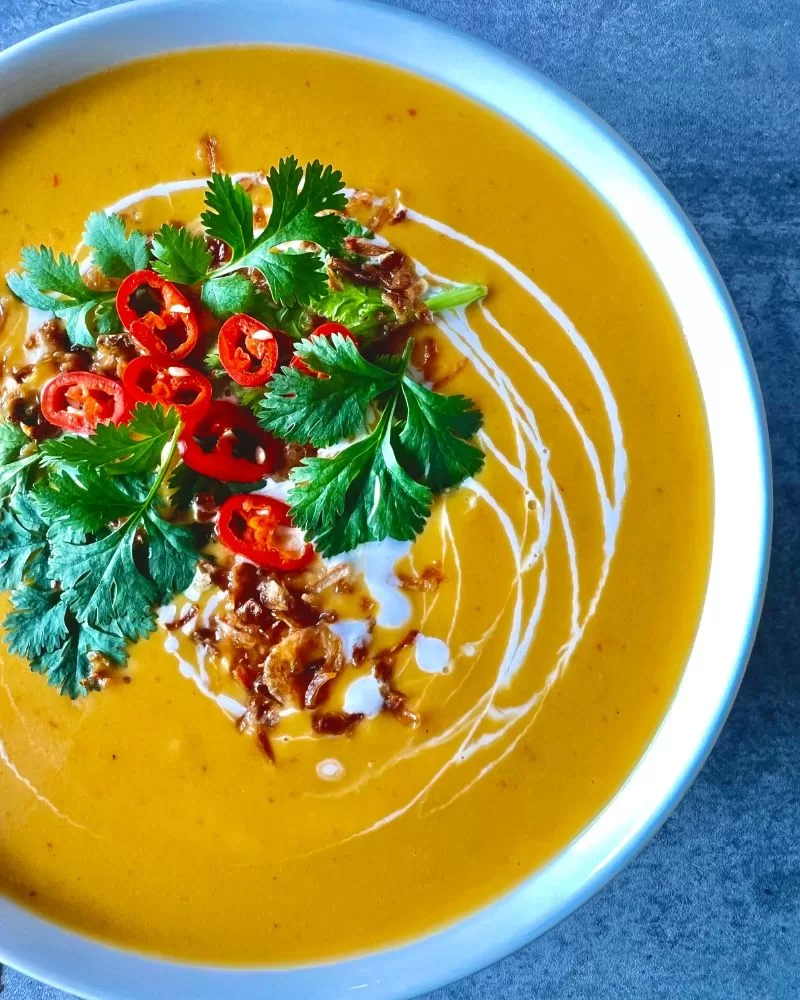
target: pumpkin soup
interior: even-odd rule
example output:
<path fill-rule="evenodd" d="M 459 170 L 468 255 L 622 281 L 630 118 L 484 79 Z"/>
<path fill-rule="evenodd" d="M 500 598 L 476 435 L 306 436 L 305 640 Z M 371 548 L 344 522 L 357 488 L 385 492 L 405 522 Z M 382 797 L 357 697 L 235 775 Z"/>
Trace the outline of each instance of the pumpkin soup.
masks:
<path fill-rule="evenodd" d="M 0 236 L 2 355 L 0 394 L 0 584 L 5 592 L 0 678 L 0 890 L 46 916 L 119 945 L 212 963 L 291 964 L 373 949 L 441 927 L 514 886 L 585 828 L 629 774 L 667 709 L 691 645 L 705 588 L 711 529 L 710 458 L 701 396 L 682 334 L 658 281 L 629 235 L 579 178 L 521 131 L 452 91 L 381 65 L 310 50 L 255 48 L 171 55 L 117 69 L 66 88 L 0 122 Z"/>

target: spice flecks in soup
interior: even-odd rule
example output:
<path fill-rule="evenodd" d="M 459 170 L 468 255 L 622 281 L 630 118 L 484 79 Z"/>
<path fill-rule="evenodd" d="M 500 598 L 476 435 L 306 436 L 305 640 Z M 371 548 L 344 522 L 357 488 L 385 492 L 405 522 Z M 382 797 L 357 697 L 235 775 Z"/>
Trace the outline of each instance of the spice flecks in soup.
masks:
<path fill-rule="evenodd" d="M 231 658 L 211 633 L 230 622 L 231 592 L 202 574 L 161 613 L 162 628 L 131 649 L 129 680 L 74 702 L 62 698 L 18 658 L 0 652 L 0 887 L 44 914 L 117 943 L 210 961 L 261 963 L 304 961 L 377 947 L 443 925 L 514 885 L 581 831 L 629 773 L 668 705 L 691 643 L 705 584 L 711 519 L 708 447 L 699 391 L 680 330 L 657 281 L 627 233 L 572 173 L 507 123 L 449 91 L 379 66 L 305 50 L 222 51 L 134 65 L 67 89 L 0 125 L 6 162 L 0 186 L 1 271 L 17 267 L 20 246 L 33 240 L 72 254 L 87 216 L 101 209 L 130 213 L 129 227 L 152 233 L 165 222 L 184 222 L 195 236 L 207 179 L 194 154 L 199 136 L 215 137 L 218 161 L 249 179 L 287 154 L 337 165 L 352 188 L 386 195 L 385 201 L 361 205 L 385 241 L 409 257 L 430 301 L 464 285 L 485 284 L 489 296 L 466 305 L 455 299 L 414 328 L 413 379 L 439 394 L 473 399 L 484 419 L 474 443 L 486 457 L 482 470 L 437 498 L 423 531 L 414 540 L 374 541 L 317 560 L 303 586 L 337 642 L 323 705 L 308 710 L 289 699 L 274 709 L 281 723 L 269 728 L 271 765 L 258 741 L 241 737 L 233 723 L 249 710 L 245 687 L 227 673 Z M 163 115 L 158 148 L 98 164 L 79 153 L 119 134 L 151 134 Z M 239 537 L 276 537 L 267 503 L 238 509 L 231 522 Z M 29 314 L 7 297 L 3 346 L 18 343 L 47 316 Z M 233 109 L 250 106 L 255 77 L 269 80 L 268 127 L 257 129 Z M 236 339 L 249 373 L 267 356 L 250 330 Z M 269 478 L 250 495 L 290 503 L 288 487 Z M 254 180 L 255 232 L 268 223 L 269 207 Z M 145 123 L 139 92 L 171 94 L 169 104 L 149 106 Z M 265 567 L 255 582 L 274 604 L 295 599 L 264 585 Z M 449 149 L 470 148 L 470 157 L 444 159 L 443 136 Z M 210 82 L 225 77 L 225 95 L 215 95 Z M 180 352 L 183 332 L 166 346 Z"/>

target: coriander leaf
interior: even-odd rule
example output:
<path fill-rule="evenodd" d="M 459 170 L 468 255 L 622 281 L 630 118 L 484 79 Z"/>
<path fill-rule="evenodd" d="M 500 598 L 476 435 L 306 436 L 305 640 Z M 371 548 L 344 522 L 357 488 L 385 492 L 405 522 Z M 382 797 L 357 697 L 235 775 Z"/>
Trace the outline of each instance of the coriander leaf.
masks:
<path fill-rule="evenodd" d="M 314 327 L 313 316 L 313 309 L 294 304 L 289 306 L 278 307 L 276 313 L 276 328 L 283 332 L 293 339 L 298 340 L 309 336 Z"/>
<path fill-rule="evenodd" d="M 419 410 L 430 424 L 434 425 L 441 431 L 448 431 L 463 438 L 471 437 L 482 427 L 483 417 L 473 400 L 461 395 L 448 395 L 436 392 L 417 382 L 406 374 L 403 379 L 402 387 L 406 404 L 410 414 L 412 407 Z"/>
<path fill-rule="evenodd" d="M 237 386 L 235 394 L 240 404 L 254 411 L 259 406 L 266 393 L 266 389 L 262 386 L 251 387 Z"/>
<path fill-rule="evenodd" d="M 122 667 L 127 657 L 124 640 L 120 637 L 84 624 L 78 627 L 74 626 L 65 642 L 55 650 L 43 653 L 39 658 L 31 661 L 33 671 L 45 674 L 50 684 L 58 688 L 62 694 L 74 699 L 88 693 L 85 683 L 94 671 L 90 654 L 99 654 L 112 663 Z"/>
<path fill-rule="evenodd" d="M 74 346 L 82 346 L 92 348 L 96 346 L 95 338 L 88 326 L 90 314 L 96 304 L 95 302 L 87 302 L 79 307 L 71 307 L 66 309 L 58 308 L 54 312 L 64 322 L 70 343 Z"/>
<path fill-rule="evenodd" d="M 0 590 L 11 590 L 21 584 L 28 578 L 39 578 L 42 574 L 42 564 L 46 543 L 46 526 L 34 511 L 9 506 L 0 512 Z"/>
<path fill-rule="evenodd" d="M 94 331 L 97 335 L 104 336 L 122 332 L 124 328 L 118 314 L 114 297 L 100 302 L 95 306 L 92 318 Z M 73 332 L 71 339 L 73 344 L 79 343 Z M 92 339 L 92 343 L 87 343 L 83 346 L 94 346 L 94 340 L 91 333 L 89 335 Z"/>
<path fill-rule="evenodd" d="M 432 493 L 428 488 L 414 481 L 399 464 L 392 445 L 393 406 L 389 408 L 368 437 L 350 446 L 331 459 L 307 458 L 290 473 L 294 486 L 289 495 L 293 523 L 304 531 L 324 556 L 332 556 L 352 549 L 365 542 L 389 537 L 401 540 L 413 539 L 422 529 L 430 512 Z"/>
<path fill-rule="evenodd" d="M 156 584 L 156 601 L 161 602 L 166 601 L 176 593 L 184 590 L 191 584 L 198 558 L 195 534 L 188 526 L 167 522 L 151 508 L 146 512 L 143 524 L 148 537 L 148 572 L 150 577 Z"/>
<path fill-rule="evenodd" d="M 34 491 L 37 505 L 43 517 L 50 523 L 65 522 L 85 533 L 95 533 L 117 520 L 132 515 L 139 507 L 137 500 L 118 486 L 118 482 L 92 467 L 82 469 L 79 481 L 64 473 L 52 474 L 48 480 L 37 485 Z"/>
<path fill-rule="evenodd" d="M 208 233 L 223 240 L 233 248 L 233 259 L 210 275 L 210 281 L 247 267 L 259 270 L 269 285 L 273 299 L 284 306 L 295 302 L 307 305 L 324 294 L 327 286 L 325 267 L 319 253 L 330 254 L 342 252 L 347 229 L 343 217 L 335 213 L 345 207 L 346 201 L 340 173 L 315 161 L 302 170 L 295 157 L 287 157 L 267 175 L 273 201 L 268 225 L 258 237 L 254 237 L 252 225 L 252 201 L 242 187 L 224 175 L 214 174 L 205 199 L 209 210 L 201 216 Z M 316 252 L 299 252 L 291 245 L 299 242 L 312 243 L 318 248 Z"/>
<path fill-rule="evenodd" d="M 174 408 L 138 403 L 131 418 L 125 425 L 99 424 L 91 437 L 69 434 L 43 442 L 40 451 L 42 463 L 66 472 L 87 464 L 95 468 L 102 468 L 106 474 L 119 475 L 152 471 L 159 463 L 162 452 L 180 423 L 180 416 Z"/>
<path fill-rule="evenodd" d="M 6 277 L 7 285 L 14 295 L 31 308 L 49 312 L 60 319 L 64 324 L 71 343 L 77 346 L 95 347 L 95 337 L 88 323 L 95 313 L 98 332 L 105 333 L 119 329 L 119 321 L 113 306 L 114 292 L 96 292 L 83 283 L 77 262 L 62 253 L 56 258 L 51 248 L 43 246 L 38 249 L 28 245 L 21 253 L 22 274 L 11 272 Z"/>
<path fill-rule="evenodd" d="M 293 522 L 307 534 L 324 556 L 332 556 L 367 541 L 386 538 L 409 539 L 421 531 L 428 516 L 434 494 L 478 472 L 484 460 L 481 451 L 465 440 L 479 429 L 482 417 L 472 401 L 460 396 L 446 397 L 419 385 L 406 374 L 414 341 L 409 339 L 403 355 L 367 360 L 352 340 L 337 335 L 303 340 L 296 349 L 321 379 L 287 367 L 274 377 L 257 413 L 263 426 L 285 439 L 323 446 L 353 435 L 366 427 L 368 406 L 382 414 L 367 436 L 330 457 L 307 458 L 289 474 L 294 484 L 289 496 Z"/>
<path fill-rule="evenodd" d="M 274 328 L 278 325 L 275 309 L 269 296 L 248 278 L 241 274 L 232 274 L 204 282 L 201 289 L 201 301 L 218 319 L 226 319 L 230 316 L 239 313 L 245 313 L 254 317 Z"/>
<path fill-rule="evenodd" d="M 220 357 L 218 345 L 214 344 L 208 351 L 203 359 L 205 367 L 208 369 L 209 373 L 212 377 L 221 376 L 227 376 L 227 373 L 222 364 Z"/>
<path fill-rule="evenodd" d="M 374 238 L 374 232 L 365 227 L 355 219 L 351 217 L 345 216 L 343 220 L 347 235 L 354 237 L 370 240 Z"/>
<path fill-rule="evenodd" d="M 152 609 L 158 590 L 152 581 L 140 572 L 134 556 L 135 526 L 138 518 L 131 519 L 107 535 L 89 543 L 76 543 L 63 540 L 53 541 L 50 563 L 50 574 L 61 583 L 66 601 L 80 622 L 97 628 L 113 626 L 126 640 L 133 641 L 143 638 L 155 628 Z"/>
<path fill-rule="evenodd" d="M 369 381 L 377 387 L 377 393 L 396 384 L 401 358 L 397 357 L 389 370 L 372 363 L 366 359 L 355 342 L 339 333 L 335 333 L 331 336 L 312 336 L 299 342 L 295 347 L 295 351 L 314 371 L 327 374 L 331 378 L 342 376 Z M 315 379 L 313 381 L 329 381 Z"/>
<path fill-rule="evenodd" d="M 394 309 L 384 301 L 379 289 L 372 287 L 346 283 L 339 291 L 331 291 L 313 303 L 313 311 L 320 316 L 348 327 L 352 333 L 363 339 L 369 334 L 385 326 L 394 324 L 398 319 Z"/>
<path fill-rule="evenodd" d="M 167 436 L 176 430 L 180 422 L 180 417 L 177 411 L 172 407 L 168 407 L 158 404 L 154 405 L 140 403 L 135 408 L 132 416 L 127 425 L 128 429 L 150 441 Z M 142 471 L 131 469 L 127 471 Z M 110 425 L 99 425 L 105 427 Z"/>
<path fill-rule="evenodd" d="M 125 660 L 124 641 L 119 637 L 84 626 L 78 626 L 60 592 L 54 589 L 27 586 L 13 592 L 10 599 L 14 608 L 3 622 L 9 651 L 27 658 L 34 672 L 46 674 L 50 684 L 60 689 L 61 693 L 74 698 L 86 693 L 84 682 L 93 671 L 89 653 L 100 653 L 113 662 L 120 664 Z"/>
<path fill-rule="evenodd" d="M 154 509 L 162 486 L 175 456 L 181 424 L 179 420 L 175 425 L 169 443 L 152 483 L 138 477 L 126 477 L 120 481 L 120 489 L 137 501 L 136 508 L 124 522 L 112 531 L 87 543 L 76 542 L 66 537 L 53 537 L 49 565 L 51 577 L 61 583 L 66 602 L 80 624 L 118 634 L 130 642 L 142 638 L 155 628 L 153 603 L 163 599 L 172 586 L 191 579 L 196 552 L 189 553 L 189 539 L 194 537 L 187 528 L 166 523 Z M 146 420 L 155 419 L 155 410 L 144 415 Z"/>
<path fill-rule="evenodd" d="M 8 422 L 2 422 L 0 426 L 0 498 L 8 496 L 21 484 L 25 483 L 33 466 L 39 461 L 39 454 L 35 451 L 31 454 L 21 457 L 22 449 L 32 448 L 32 442 L 18 425 Z"/>
<path fill-rule="evenodd" d="M 40 292 L 28 276 L 13 271 L 6 274 L 6 282 L 11 292 L 25 304 L 34 309 L 55 313 L 63 300 L 57 299 Z M 73 308 L 84 308 L 80 303 L 76 307 L 73 302 Z"/>
<path fill-rule="evenodd" d="M 86 245 L 92 249 L 92 262 L 109 278 L 124 278 L 133 272 L 147 268 L 150 261 L 150 253 L 146 238 L 141 232 L 135 230 L 126 235 L 125 223 L 119 215 L 96 212 L 90 215 L 86 223 L 83 238 Z"/>
<path fill-rule="evenodd" d="M 212 254 L 203 236 L 193 234 L 187 229 L 164 224 L 153 238 L 154 270 L 169 281 L 192 285 L 205 278 L 212 261 Z"/>
<path fill-rule="evenodd" d="M 209 235 L 223 241 L 232 248 L 234 259 L 243 256 L 251 247 L 254 241 L 253 228 L 253 204 L 251 198 L 242 185 L 236 182 L 228 174 L 214 173 L 209 181 L 205 198 L 207 209 L 201 216 L 202 223 Z"/>
<path fill-rule="evenodd" d="M 303 211 L 315 214 L 324 211 L 341 211 L 347 206 L 347 198 L 343 188 L 342 173 L 329 166 L 325 167 L 317 160 L 307 165 L 304 172 L 294 155 L 280 160 L 277 167 L 272 167 L 268 176 L 268 182 L 273 198 L 272 212 L 265 234 L 268 238 L 278 234 Z"/>
<path fill-rule="evenodd" d="M 15 461 L 19 458 L 21 449 L 31 441 L 18 425 L 10 422 L 1 422 L 0 427 L 0 465 Z"/>
<path fill-rule="evenodd" d="M 75 698 L 86 693 L 85 681 L 93 671 L 90 654 L 96 653 L 121 666 L 126 659 L 125 644 L 121 637 L 87 626 L 79 626 L 69 611 L 66 602 L 57 590 L 26 587 L 12 593 L 11 600 L 15 610 L 8 615 L 3 623 L 10 651 L 26 658 L 34 672 L 45 674 L 50 684 L 60 689 L 61 693 Z"/>
<path fill-rule="evenodd" d="M 281 305 L 287 305 L 295 301 L 307 305 L 323 295 L 328 287 L 327 280 L 327 272 L 323 261 L 317 254 L 292 250 L 288 250 L 279 253 L 269 248 L 258 248 L 247 257 L 247 266 L 257 268 L 268 282 L 273 299 Z"/>
<path fill-rule="evenodd" d="M 485 297 L 488 292 L 487 286 L 479 284 L 465 284 L 461 285 L 455 284 L 426 298 L 423 303 L 427 309 L 433 313 L 466 306 Z"/>
<path fill-rule="evenodd" d="M 34 454 L 17 460 L 4 465 L 0 468 L 0 497 L 8 496 L 20 483 L 24 483 L 27 475 L 27 471 L 38 461 L 38 455 Z"/>
<path fill-rule="evenodd" d="M 41 292 L 57 293 L 77 302 L 91 301 L 96 294 L 86 286 L 82 280 L 78 263 L 62 252 L 56 257 L 52 249 L 43 245 L 38 248 L 28 245 L 21 250 L 21 263 L 24 273 L 32 284 Z"/>
<path fill-rule="evenodd" d="M 87 319 L 94 302 L 77 302 L 44 294 L 38 290 L 26 275 L 21 275 L 11 271 L 6 277 L 6 282 L 11 292 L 19 299 L 31 308 L 50 313 L 60 319 L 65 324 L 72 345 L 93 347 L 95 343 L 94 338 L 88 328 Z"/>
<path fill-rule="evenodd" d="M 463 439 L 477 433 L 483 418 L 472 401 L 460 395 L 443 395 L 432 391 L 405 376 L 402 383 L 402 392 L 406 407 L 406 418 L 399 433 L 399 451 L 406 466 L 435 493 L 454 486 L 477 474 L 483 465 L 483 451 Z"/>
<path fill-rule="evenodd" d="M 313 444 L 318 447 L 329 446 L 354 435 L 365 428 L 367 407 L 374 398 L 397 385 L 398 375 L 366 361 L 352 340 L 335 333 L 332 337 L 313 337 L 297 344 L 297 353 L 315 371 L 326 374 L 327 378 L 317 378 L 287 366 L 274 376 L 257 412 L 261 425 L 267 430 L 288 441 Z"/>
<path fill-rule="evenodd" d="M 7 634 L 6 639 L 9 650 L 32 661 L 62 645 L 69 634 L 66 619 L 68 609 L 59 591 L 52 588 L 45 589 L 33 586 L 23 586 L 11 592 L 10 599 L 14 609 L 5 619 L 3 626 Z"/>

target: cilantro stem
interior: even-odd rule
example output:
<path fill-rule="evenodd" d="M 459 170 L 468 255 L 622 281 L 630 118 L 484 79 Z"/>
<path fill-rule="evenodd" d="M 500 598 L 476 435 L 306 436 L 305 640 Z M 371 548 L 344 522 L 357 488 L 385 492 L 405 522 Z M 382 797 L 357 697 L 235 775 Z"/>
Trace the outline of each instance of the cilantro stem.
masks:
<path fill-rule="evenodd" d="M 480 284 L 466 284 L 462 285 L 455 285 L 437 293 L 424 300 L 424 304 L 432 313 L 466 306 L 485 297 L 488 292 L 487 286 Z"/>
<path fill-rule="evenodd" d="M 173 432 L 169 442 L 165 459 L 162 458 L 160 469 L 148 494 L 142 505 L 141 512 L 139 516 L 147 510 L 158 493 L 171 467 L 177 448 L 180 435 L 183 429 L 183 423 L 179 420 Z"/>
<path fill-rule="evenodd" d="M 401 381 L 403 376 L 405 376 L 408 366 L 415 344 L 413 337 L 410 337 L 406 343 L 404 351 L 401 358 L 402 366 L 399 376 Z"/>

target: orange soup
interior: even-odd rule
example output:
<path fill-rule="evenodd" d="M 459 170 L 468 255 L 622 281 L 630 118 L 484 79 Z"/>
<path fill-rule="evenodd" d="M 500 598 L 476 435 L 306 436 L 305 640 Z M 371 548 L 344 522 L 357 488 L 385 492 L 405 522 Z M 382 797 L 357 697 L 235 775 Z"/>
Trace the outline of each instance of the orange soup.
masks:
<path fill-rule="evenodd" d="M 700 393 L 683 335 L 659 282 L 627 231 L 580 179 L 526 134 L 458 94 L 384 66 L 309 50 L 258 48 L 179 54 L 122 67 L 64 89 L 0 122 L 0 267 L 16 274 L 3 294 L 2 569 L 6 642 L 0 649 L 0 891 L 49 918 L 117 945 L 204 962 L 261 965 L 306 962 L 376 949 L 444 926 L 509 890 L 564 848 L 599 812 L 628 776 L 666 712 L 692 643 L 706 583 L 712 514 L 709 445 Z M 340 325 L 300 345 L 322 322 Z"/>

